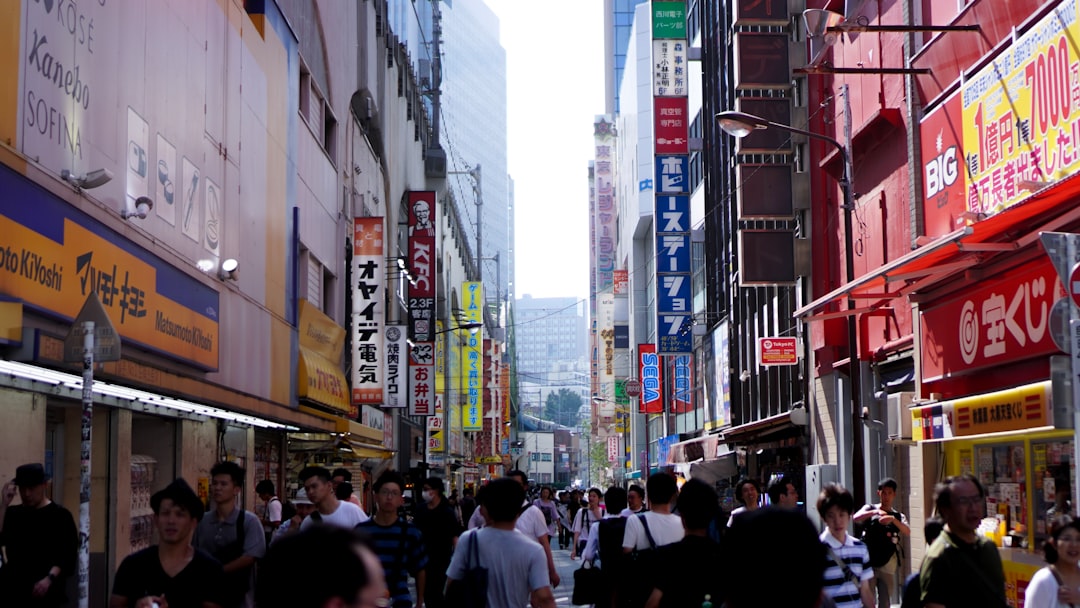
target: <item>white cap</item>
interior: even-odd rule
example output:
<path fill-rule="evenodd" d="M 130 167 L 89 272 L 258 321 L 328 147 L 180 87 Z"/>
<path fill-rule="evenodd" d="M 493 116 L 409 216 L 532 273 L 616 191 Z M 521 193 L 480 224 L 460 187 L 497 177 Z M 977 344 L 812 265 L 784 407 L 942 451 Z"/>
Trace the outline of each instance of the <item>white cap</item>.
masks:
<path fill-rule="evenodd" d="M 302 488 L 298 490 L 293 501 L 292 501 L 294 505 L 298 504 L 313 505 L 312 501 L 308 499 L 307 494 L 305 489 Z"/>

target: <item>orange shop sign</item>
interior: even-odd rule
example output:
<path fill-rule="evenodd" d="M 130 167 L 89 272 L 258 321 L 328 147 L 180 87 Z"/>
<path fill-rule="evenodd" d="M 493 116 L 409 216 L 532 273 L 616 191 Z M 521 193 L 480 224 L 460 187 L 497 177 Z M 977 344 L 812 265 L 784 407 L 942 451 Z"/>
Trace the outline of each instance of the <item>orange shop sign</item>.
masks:
<path fill-rule="evenodd" d="M 798 361 L 797 339 L 793 337 L 770 337 L 758 339 L 758 363 L 763 366 L 786 365 L 796 365 Z"/>

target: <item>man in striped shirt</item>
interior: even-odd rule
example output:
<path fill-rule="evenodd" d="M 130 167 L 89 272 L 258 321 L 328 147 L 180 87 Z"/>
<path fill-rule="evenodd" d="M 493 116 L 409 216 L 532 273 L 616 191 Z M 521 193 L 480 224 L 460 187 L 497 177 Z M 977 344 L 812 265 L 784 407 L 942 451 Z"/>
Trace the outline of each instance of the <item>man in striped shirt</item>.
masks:
<path fill-rule="evenodd" d="M 875 608 L 875 599 L 872 584 L 874 574 L 869 559 L 869 552 L 865 544 L 847 533 L 854 507 L 854 500 L 850 492 L 838 484 L 827 484 L 818 499 L 816 508 L 828 527 L 819 537 L 826 550 L 826 566 L 823 592 L 835 602 L 837 608 Z"/>
<path fill-rule="evenodd" d="M 417 597 L 416 608 L 424 608 L 425 570 L 428 560 L 420 529 L 399 516 L 399 510 L 404 504 L 403 491 L 406 483 L 401 475 L 393 471 L 387 471 L 378 478 L 373 487 L 376 499 L 377 511 L 373 518 L 358 525 L 356 529 L 369 535 L 372 547 L 382 564 L 394 608 L 412 608 L 413 604 L 408 585 L 408 579 L 411 574 L 416 580 Z"/>

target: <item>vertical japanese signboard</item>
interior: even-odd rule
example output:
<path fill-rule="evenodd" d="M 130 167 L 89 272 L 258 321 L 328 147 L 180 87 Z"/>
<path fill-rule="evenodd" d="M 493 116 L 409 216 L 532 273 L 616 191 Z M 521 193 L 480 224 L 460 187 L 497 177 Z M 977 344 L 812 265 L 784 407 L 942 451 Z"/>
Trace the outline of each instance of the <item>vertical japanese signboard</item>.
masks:
<path fill-rule="evenodd" d="M 408 336 L 411 342 L 409 350 L 409 414 L 415 416 L 433 415 L 435 396 L 435 321 L 434 317 L 435 301 L 435 228 L 433 222 L 436 210 L 435 192 L 429 191 L 413 191 L 408 194 L 409 212 L 408 269 L 412 276 L 408 291 L 408 305 L 409 319 Z"/>
<path fill-rule="evenodd" d="M 656 224 L 657 317 L 657 352 L 662 355 L 683 355 L 692 353 L 692 332 L 690 328 L 691 300 L 690 201 L 688 196 L 658 196 L 654 220 Z"/>
<path fill-rule="evenodd" d="M 598 360 L 599 416 L 608 417 L 614 416 L 615 400 L 614 336 L 615 332 L 615 295 L 610 291 L 597 294 L 597 330 L 599 354 Z"/>
<path fill-rule="evenodd" d="M 483 399 L 484 379 L 482 343 L 482 331 L 465 331 L 464 366 L 467 383 L 467 391 L 465 407 L 462 414 L 462 431 L 483 431 Z M 464 282 L 463 287 L 463 300 L 466 323 L 481 323 L 484 302 L 482 284 L 478 282 Z"/>
<path fill-rule="evenodd" d="M 641 383 L 640 405 L 639 413 L 651 414 L 663 412 L 662 391 L 662 372 L 655 344 L 639 344 L 638 348 L 639 356 L 639 376 Z"/>
<path fill-rule="evenodd" d="M 692 350 L 692 333 L 689 329 L 691 306 L 690 201 L 688 196 L 689 138 L 688 105 L 686 86 L 677 86 L 673 76 L 684 74 L 686 49 L 686 7 L 684 2 L 652 2 L 652 25 L 654 76 L 654 108 L 655 198 L 654 225 L 656 250 L 657 326 L 656 355 L 689 355 Z"/>
<path fill-rule="evenodd" d="M 616 135 L 611 115 L 597 115 L 594 124 L 595 157 L 593 182 L 595 197 L 593 224 L 594 231 L 595 281 L 592 293 L 599 293 L 611 287 L 614 282 L 615 264 L 616 218 L 615 190 L 613 185 L 614 169 L 614 140 Z"/>
<path fill-rule="evenodd" d="M 380 405 L 384 401 L 383 362 L 384 284 L 384 238 L 382 217 L 354 217 L 353 252 L 351 274 L 352 304 L 351 319 L 352 341 L 352 404 L 358 407 L 365 404 Z"/>
<path fill-rule="evenodd" d="M 688 355 L 673 357 L 673 390 L 672 401 L 674 413 L 679 414 L 690 412 L 693 407 L 692 401 L 693 387 L 693 357 Z"/>
<path fill-rule="evenodd" d="M 407 371 L 406 356 L 408 346 L 406 336 L 407 327 L 403 325 L 388 325 L 385 331 L 385 390 L 384 407 L 391 408 L 402 408 L 407 406 L 407 384 L 405 380 Z"/>

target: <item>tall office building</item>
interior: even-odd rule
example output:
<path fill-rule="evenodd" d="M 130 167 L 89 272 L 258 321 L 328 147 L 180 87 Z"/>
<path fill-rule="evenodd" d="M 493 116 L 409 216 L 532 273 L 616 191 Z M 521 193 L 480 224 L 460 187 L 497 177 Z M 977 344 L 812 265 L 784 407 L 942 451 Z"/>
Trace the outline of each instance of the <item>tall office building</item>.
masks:
<path fill-rule="evenodd" d="M 572 297 L 534 298 L 527 294 L 515 302 L 515 326 L 518 372 L 523 380 L 543 385 L 548 384 L 549 376 L 561 367 L 586 371 L 586 330 L 584 310 L 585 302 Z"/>
<path fill-rule="evenodd" d="M 635 7 L 648 0 L 605 0 L 605 114 L 620 114 L 619 90 L 620 91 L 634 17 Z"/>

